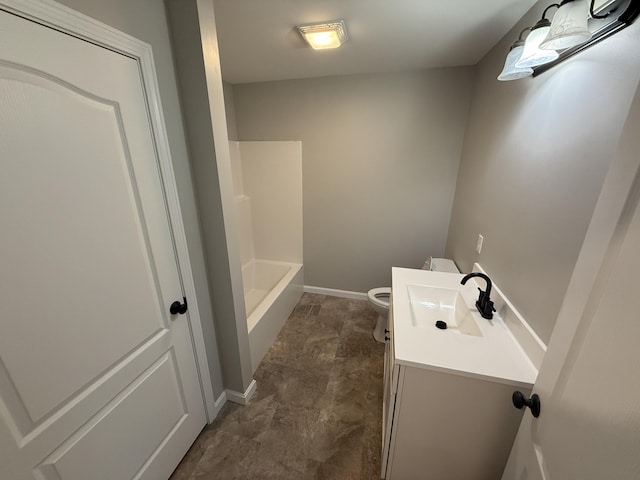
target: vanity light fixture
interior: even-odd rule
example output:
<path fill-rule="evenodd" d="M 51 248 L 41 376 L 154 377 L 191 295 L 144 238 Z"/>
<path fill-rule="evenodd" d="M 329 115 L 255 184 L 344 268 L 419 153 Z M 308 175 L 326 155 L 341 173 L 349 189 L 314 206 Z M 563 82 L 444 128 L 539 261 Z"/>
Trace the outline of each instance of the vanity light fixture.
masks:
<path fill-rule="evenodd" d="M 592 33 L 588 30 L 589 6 L 587 0 L 563 0 L 554 16 L 547 37 L 541 42 L 540 49 L 562 50 L 584 43 L 592 37 Z"/>
<path fill-rule="evenodd" d="M 298 31 L 311 47 L 316 50 L 325 49 L 332 49 L 340 47 L 348 38 L 345 24 L 343 20 L 335 20 L 335 21 L 297 26 Z"/>
<path fill-rule="evenodd" d="M 559 54 L 556 50 L 545 50 L 540 48 L 541 43 L 546 39 L 551 26 L 551 21 L 545 17 L 547 13 L 552 7 L 560 7 L 560 4 L 552 4 L 544 10 L 542 17 L 532 28 L 530 33 L 527 37 L 524 46 L 524 50 L 520 59 L 516 63 L 517 68 L 535 67 L 552 61 L 558 58 Z"/>
<path fill-rule="evenodd" d="M 572 56 L 586 49 L 632 24 L 640 14 L 640 0 L 562 0 L 560 4 L 553 4 L 545 9 L 541 19 L 533 26 L 524 43 L 524 47 L 519 59 L 516 58 L 524 30 L 520 35 L 518 40 L 511 47 L 502 72 L 498 77 L 499 80 L 513 80 L 526 77 L 524 73 L 528 67 L 534 77 Z M 552 21 L 546 18 L 546 14 L 553 7 L 559 8 Z M 612 20 L 600 21 L 611 16 Z"/>
<path fill-rule="evenodd" d="M 532 75 L 533 69 L 530 67 L 517 68 L 516 64 L 521 57 L 524 50 L 525 42 L 522 37 L 525 32 L 532 29 L 528 27 L 522 30 L 517 41 L 511 46 L 502 71 L 497 78 L 500 81 L 509 81 L 527 77 Z"/>

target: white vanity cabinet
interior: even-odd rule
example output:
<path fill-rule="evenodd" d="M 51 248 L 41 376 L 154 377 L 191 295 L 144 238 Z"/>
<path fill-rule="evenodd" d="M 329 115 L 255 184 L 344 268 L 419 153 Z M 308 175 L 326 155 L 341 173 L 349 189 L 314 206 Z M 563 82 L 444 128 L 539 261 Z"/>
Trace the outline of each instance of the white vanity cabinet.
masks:
<path fill-rule="evenodd" d="M 523 413 L 511 405 L 511 394 L 516 389 L 528 396 L 530 391 L 517 387 L 445 373 L 399 365 L 389 356 L 385 361 L 385 372 L 392 372 L 385 379 L 385 391 L 382 477 L 391 480 L 495 480 L 500 478 L 505 465 Z"/>
<path fill-rule="evenodd" d="M 444 355 L 445 361 L 431 362 L 424 352 L 406 352 L 402 336 L 421 334 L 413 328 L 406 327 L 406 318 L 398 318 L 398 311 L 405 315 L 407 310 L 399 307 L 398 303 L 406 301 L 400 288 L 394 283 L 389 319 L 389 330 L 385 353 L 383 411 L 382 478 L 389 480 L 495 480 L 501 477 L 524 412 L 513 407 L 511 398 L 514 391 L 518 390 L 528 397 L 535 377 L 535 369 L 523 376 L 526 380 L 479 374 L 475 368 L 459 369 L 447 367 L 448 355 Z M 466 355 L 468 361 L 477 364 L 473 356 L 473 343 L 492 341 L 489 329 L 504 328 L 497 320 L 493 325 L 481 325 L 484 337 L 478 339 L 453 338 L 447 348 L 452 357 Z M 420 345 L 437 350 L 442 338 L 435 329 L 431 339 L 426 338 Z M 503 361 L 510 363 L 522 362 L 521 370 L 526 372 L 527 360 L 513 358 L 520 351 L 516 348 L 513 355 L 505 350 Z M 459 358 L 450 362 L 461 362 Z"/>

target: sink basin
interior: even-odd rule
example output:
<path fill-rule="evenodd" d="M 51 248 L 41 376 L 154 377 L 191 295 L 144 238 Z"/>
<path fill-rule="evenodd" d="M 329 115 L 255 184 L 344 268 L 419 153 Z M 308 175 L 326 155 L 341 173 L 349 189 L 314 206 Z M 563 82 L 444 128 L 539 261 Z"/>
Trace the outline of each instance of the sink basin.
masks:
<path fill-rule="evenodd" d="M 459 290 L 421 285 L 408 284 L 407 288 L 409 296 L 411 309 L 411 319 L 413 326 L 421 328 L 435 328 L 436 321 L 443 321 L 447 323 L 447 329 L 441 332 L 453 332 L 466 335 L 483 336 L 474 316 L 464 299 Z"/>

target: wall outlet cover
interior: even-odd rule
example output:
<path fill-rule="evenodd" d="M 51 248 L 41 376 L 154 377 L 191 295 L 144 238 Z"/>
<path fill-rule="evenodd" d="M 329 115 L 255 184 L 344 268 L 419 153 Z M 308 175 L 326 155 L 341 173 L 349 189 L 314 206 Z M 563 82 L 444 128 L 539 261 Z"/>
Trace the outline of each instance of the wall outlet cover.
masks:
<path fill-rule="evenodd" d="M 476 251 L 479 255 L 480 254 L 482 249 L 484 237 L 480 233 L 478 236 L 476 247 Z"/>

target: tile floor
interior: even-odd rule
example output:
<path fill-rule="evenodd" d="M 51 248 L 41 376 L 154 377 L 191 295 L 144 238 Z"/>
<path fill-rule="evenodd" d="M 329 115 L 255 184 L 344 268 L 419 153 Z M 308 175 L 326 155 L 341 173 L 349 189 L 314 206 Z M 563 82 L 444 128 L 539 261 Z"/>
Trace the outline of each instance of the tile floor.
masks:
<path fill-rule="evenodd" d="M 380 465 L 384 346 L 374 341 L 371 333 L 377 316 L 368 306 L 367 302 L 305 293 L 255 373 L 257 390 L 247 407 L 227 402 L 212 425 L 205 428 L 169 480 L 230 479 L 297 479 L 375 480 L 379 478 Z"/>

